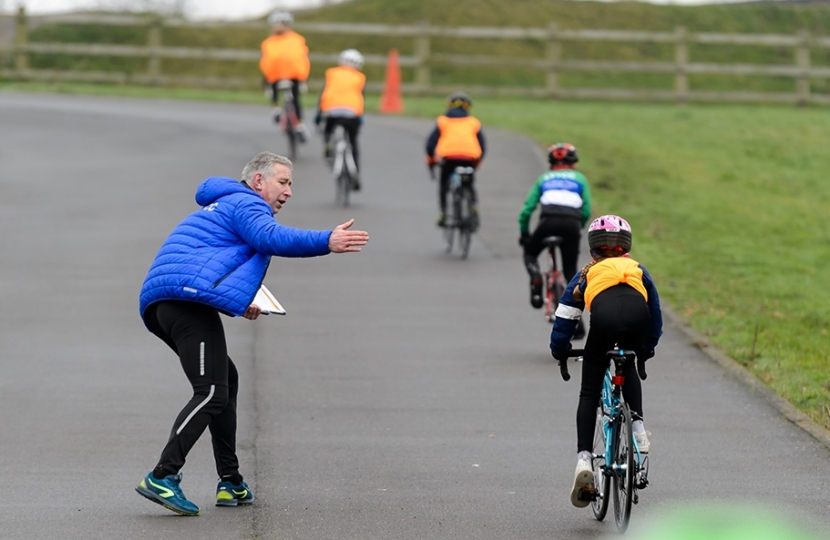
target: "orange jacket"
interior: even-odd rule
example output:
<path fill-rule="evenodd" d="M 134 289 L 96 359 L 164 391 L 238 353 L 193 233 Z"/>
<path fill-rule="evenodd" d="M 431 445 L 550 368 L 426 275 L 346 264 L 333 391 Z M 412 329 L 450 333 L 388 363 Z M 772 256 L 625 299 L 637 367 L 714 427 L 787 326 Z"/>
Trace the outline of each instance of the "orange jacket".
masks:
<path fill-rule="evenodd" d="M 356 69 L 346 66 L 340 66 L 327 69 L 325 75 L 325 85 L 320 101 L 320 109 L 323 113 L 335 109 L 349 109 L 359 116 L 364 113 L 364 102 L 363 91 L 366 79 L 365 75 Z"/>
<path fill-rule="evenodd" d="M 482 155 L 482 150 L 477 137 L 481 127 L 480 121 L 471 116 L 456 118 L 452 118 L 445 116 L 441 116 L 436 119 L 440 134 L 435 151 L 436 157 L 442 158 L 478 160 Z"/>
<path fill-rule="evenodd" d="M 304 81 L 308 79 L 310 68 L 310 62 L 308 58 L 308 49 L 305 38 L 293 31 L 282 34 L 273 34 L 261 43 L 262 56 L 258 65 L 266 80 L 270 83 L 285 79 Z"/>

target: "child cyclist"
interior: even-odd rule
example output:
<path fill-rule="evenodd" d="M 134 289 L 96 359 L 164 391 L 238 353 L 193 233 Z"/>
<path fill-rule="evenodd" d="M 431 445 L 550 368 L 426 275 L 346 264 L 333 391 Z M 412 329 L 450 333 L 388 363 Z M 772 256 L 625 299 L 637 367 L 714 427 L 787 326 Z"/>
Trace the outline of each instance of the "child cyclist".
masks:
<path fill-rule="evenodd" d="M 335 127 L 339 125 L 343 127 L 350 143 L 355 164 L 359 172 L 359 162 L 358 133 L 363 120 L 364 108 L 364 91 L 366 76 L 360 71 L 364 63 L 364 56 L 356 49 L 348 49 L 341 52 L 338 59 L 338 66 L 327 69 L 325 73 L 325 82 L 318 101 L 314 123 L 318 126 L 324 121 L 324 158 L 328 160 L 332 158 L 333 150 L 330 140 Z M 360 184 L 358 178 L 353 178 L 353 190 L 360 190 Z"/>
<path fill-rule="evenodd" d="M 658 294 L 652 279 L 644 267 L 628 256 L 632 242 L 631 228 L 627 221 L 615 215 L 605 215 L 594 220 L 589 226 L 588 241 L 593 259 L 571 280 L 555 313 L 556 317 L 552 330 L 550 346 L 552 355 L 561 363 L 567 361 L 567 355 L 571 348 L 571 340 L 583 310 L 587 308 L 591 312 L 590 327 L 585 345 L 581 387 L 577 414 L 578 458 L 573 486 L 571 492 L 571 503 L 577 507 L 585 507 L 590 503 L 579 499 L 580 491 L 593 483 L 592 451 L 597 408 L 605 374 L 610 362 L 605 353 L 616 346 L 636 351 L 639 359 L 646 360 L 654 356 L 654 350 L 662 333 L 662 318 Z M 626 364 L 624 397 L 632 412 L 633 429 L 640 452 L 648 454 L 650 445 L 644 425 L 641 387 L 635 364 Z"/>
<path fill-rule="evenodd" d="M 541 308 L 543 304 L 542 290 L 543 280 L 537 257 L 545 248 L 542 241 L 549 236 L 559 236 L 564 239 L 561 248 L 563 271 L 566 281 L 570 281 L 575 274 L 577 269 L 581 232 L 587 223 L 591 213 L 591 196 L 587 178 L 576 169 L 579 158 L 576 148 L 569 143 L 558 143 L 548 148 L 548 161 L 551 169 L 538 178 L 529 193 L 519 216 L 520 237 L 518 242 L 523 248 L 524 264 L 530 277 L 531 305 L 535 308 Z M 529 227 L 531 216 L 538 206 L 541 206 L 538 225 L 531 235 Z M 584 336 L 584 326 L 579 322 L 575 338 L 580 339 Z"/>
<path fill-rule="evenodd" d="M 446 224 L 447 196 L 450 186 L 450 178 L 454 170 L 460 166 L 477 168 L 484 156 L 486 149 L 485 137 L 481 127 L 481 122 L 470 114 L 473 102 L 465 92 L 455 92 L 448 97 L 446 113 L 437 118 L 435 127 L 428 138 L 426 145 L 427 164 L 430 169 L 440 164 L 439 196 L 440 212 L 436 225 L 443 228 Z M 473 199 L 472 216 L 476 225 L 478 221 L 478 212 L 476 204 L 476 193 L 473 185 L 472 190 Z"/>

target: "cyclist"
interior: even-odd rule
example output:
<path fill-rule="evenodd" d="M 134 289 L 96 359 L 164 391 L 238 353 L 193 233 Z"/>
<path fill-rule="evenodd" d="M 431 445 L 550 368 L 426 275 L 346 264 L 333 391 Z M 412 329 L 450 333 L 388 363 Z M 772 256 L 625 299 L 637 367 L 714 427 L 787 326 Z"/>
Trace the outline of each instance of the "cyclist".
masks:
<path fill-rule="evenodd" d="M 486 151 L 484 134 L 479 120 L 469 114 L 473 103 L 465 92 L 456 92 L 447 97 L 448 108 L 444 115 L 438 117 L 435 128 L 426 142 L 427 164 L 430 169 L 440 163 L 439 203 L 440 213 L 437 222 L 439 227 L 444 227 L 447 204 L 446 195 L 449 189 L 449 179 L 456 167 L 463 166 L 478 167 Z M 474 227 L 478 225 L 478 211 L 476 205 L 477 198 L 474 187 L 472 191 L 473 205 L 471 209 Z"/>
<path fill-rule="evenodd" d="M 560 363 L 566 361 L 577 322 L 586 307 L 591 313 L 591 322 L 585 346 L 581 385 L 577 414 L 578 458 L 571 496 L 573 506 L 584 507 L 590 503 L 578 499 L 579 491 L 593 482 L 592 451 L 597 408 L 605 374 L 610 362 L 605 353 L 616 346 L 636 351 L 639 358 L 645 360 L 654 356 L 654 350 L 662 333 L 662 318 L 658 293 L 652 279 L 644 267 L 628 256 L 632 242 L 631 228 L 627 221 L 615 215 L 605 215 L 594 220 L 588 228 L 588 241 L 593 259 L 570 282 L 556 311 L 550 341 L 551 353 Z M 626 364 L 624 397 L 632 412 L 633 430 L 640 452 L 648 453 L 650 448 L 649 435 L 644 426 L 641 388 L 635 365 Z"/>
<path fill-rule="evenodd" d="M 325 75 L 325 83 L 321 92 L 314 121 L 318 127 L 325 117 L 324 138 L 324 158 L 329 159 L 333 156 L 330 141 L 332 133 L 338 124 L 343 127 L 351 145 L 353 157 L 359 172 L 359 155 L 357 139 L 359 129 L 363 121 L 364 105 L 364 88 L 367 77 L 360 71 L 364 62 L 363 54 L 354 49 L 348 49 L 341 52 L 338 61 L 338 66 L 327 69 Z M 360 190 L 359 178 L 353 180 L 353 190 Z"/>
<path fill-rule="evenodd" d="M 529 193 L 519 216 L 520 239 L 519 243 L 523 248 L 524 263 L 530 277 L 531 303 L 535 309 L 543 306 L 542 290 L 543 280 L 537 258 L 545 248 L 542 242 L 548 236 L 558 236 L 564 239 L 561 248 L 563 271 L 566 281 L 570 281 L 576 273 L 581 235 L 581 229 L 585 227 L 591 212 L 591 199 L 588 179 L 576 169 L 579 159 L 577 149 L 570 143 L 557 143 L 548 149 L 549 170 L 537 179 Z M 529 225 L 532 214 L 540 204 L 541 208 L 538 226 L 533 233 L 529 233 Z M 581 340 L 585 332 L 580 319 L 575 337 Z"/>
<path fill-rule="evenodd" d="M 275 122 L 279 122 L 281 113 L 277 83 L 282 80 L 290 80 L 292 84 L 292 93 L 298 121 L 297 131 L 301 141 L 305 141 L 307 137 L 307 129 L 302 120 L 303 116 L 300 98 L 301 85 L 305 86 L 310 70 L 310 62 L 308 56 L 308 48 L 304 37 L 292 30 L 293 17 L 290 13 L 282 11 L 274 11 L 268 16 L 268 21 L 272 28 L 272 34 L 260 44 L 262 53 L 259 65 L 267 86 L 269 88 L 274 109 L 273 113 Z"/>

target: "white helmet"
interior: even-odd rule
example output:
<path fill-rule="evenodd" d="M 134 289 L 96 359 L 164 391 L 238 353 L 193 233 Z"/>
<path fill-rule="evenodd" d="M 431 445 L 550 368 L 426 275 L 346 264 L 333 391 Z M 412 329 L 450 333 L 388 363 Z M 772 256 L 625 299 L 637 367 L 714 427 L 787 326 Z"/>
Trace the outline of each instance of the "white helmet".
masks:
<path fill-rule="evenodd" d="M 268 17 L 268 21 L 269 25 L 274 26 L 279 24 L 283 24 L 289 26 L 293 24 L 293 17 L 290 12 L 280 11 L 275 11 L 270 13 Z"/>
<path fill-rule="evenodd" d="M 344 66 L 349 66 L 359 70 L 361 69 L 364 63 L 364 58 L 362 54 L 355 49 L 348 49 L 341 52 L 338 60 L 338 64 Z"/>

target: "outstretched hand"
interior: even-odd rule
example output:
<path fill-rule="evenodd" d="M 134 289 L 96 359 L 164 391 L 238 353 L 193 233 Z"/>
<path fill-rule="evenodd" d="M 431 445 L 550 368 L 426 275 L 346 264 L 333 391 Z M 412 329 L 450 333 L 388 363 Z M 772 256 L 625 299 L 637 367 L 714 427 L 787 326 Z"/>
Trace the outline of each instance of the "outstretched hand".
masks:
<path fill-rule="evenodd" d="M 348 230 L 354 223 L 354 218 L 347 222 L 337 226 L 332 232 L 330 236 L 328 245 L 331 252 L 337 253 L 356 252 L 361 252 L 361 246 L 366 245 L 369 239 L 369 234 L 365 231 L 354 231 Z"/>

